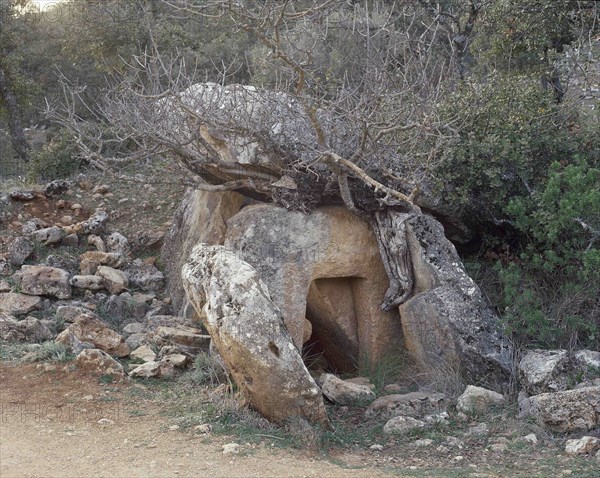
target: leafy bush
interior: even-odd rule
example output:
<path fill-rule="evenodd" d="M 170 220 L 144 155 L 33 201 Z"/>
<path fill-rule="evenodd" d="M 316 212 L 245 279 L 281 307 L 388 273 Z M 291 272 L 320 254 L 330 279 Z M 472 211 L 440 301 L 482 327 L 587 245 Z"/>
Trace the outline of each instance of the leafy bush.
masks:
<path fill-rule="evenodd" d="M 48 143 L 41 148 L 33 152 L 27 175 L 29 180 L 48 180 L 67 177 L 74 174 L 78 171 L 81 164 L 76 155 L 76 148 L 72 140 L 68 134 L 63 131 L 58 134 Z"/>
<path fill-rule="evenodd" d="M 489 78 L 486 83 L 466 82 L 453 94 L 441 108 L 442 115 L 449 122 L 460 125 L 457 134 L 439 159 L 436 175 L 450 190 L 446 200 L 464 207 L 466 220 L 479 223 L 496 224 L 506 219 L 506 206 L 512 198 L 527 195 L 544 186 L 550 164 L 556 161 L 570 162 L 572 158 L 587 151 L 589 137 L 587 130 L 581 127 L 576 110 L 566 104 L 557 105 L 552 93 L 541 88 L 538 77 L 496 75 Z"/>
<path fill-rule="evenodd" d="M 519 260 L 499 268 L 503 286 L 506 323 L 509 331 L 523 343 L 547 347 L 583 345 L 597 348 L 600 338 L 600 169 L 589 165 L 579 158 L 576 164 L 553 163 L 549 171 L 549 176 L 544 188 L 540 193 L 514 198 L 509 203 L 506 210 L 524 239 Z"/>

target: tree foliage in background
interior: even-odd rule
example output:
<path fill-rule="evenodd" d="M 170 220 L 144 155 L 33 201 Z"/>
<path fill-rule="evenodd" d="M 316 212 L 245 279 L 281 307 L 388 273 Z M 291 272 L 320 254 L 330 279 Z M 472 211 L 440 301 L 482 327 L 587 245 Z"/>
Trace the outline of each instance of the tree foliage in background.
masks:
<path fill-rule="evenodd" d="M 497 264 L 502 300 L 496 304 L 516 341 L 526 345 L 564 346 L 587 345 L 598 348 L 600 320 L 598 301 L 598 175 L 598 108 L 591 110 L 576 92 L 589 85 L 587 74 L 597 68 L 599 3 L 585 0 L 421 0 L 376 1 L 314 0 L 284 1 L 166 0 L 69 0 L 31 21 L 12 10 L 9 29 L 0 31 L 0 66 L 10 79 L 22 116 L 30 123 L 38 122 L 46 102 L 54 107 L 65 92 L 69 100 L 61 121 L 71 132 L 58 132 L 50 145 L 33 155 L 34 171 L 61 175 L 79 164 L 73 157 L 95 164 L 163 155 L 181 163 L 197 187 L 238 188 L 277 202 L 273 184 L 286 174 L 302 186 L 297 194 L 306 209 L 333 198 L 362 215 L 394 203 L 379 191 L 398 192 L 408 198 L 416 183 L 424 189 L 420 205 L 470 232 L 460 238 L 480 240 L 486 250 L 506 249 L 511 252 Z M 277 92 L 300 103 L 310 150 L 298 155 L 294 144 L 279 145 L 269 137 L 267 125 L 255 140 L 265 148 L 286 155 L 293 167 L 249 179 L 240 172 L 209 176 L 209 184 L 201 178 L 209 155 L 190 151 L 189 144 L 177 144 L 152 113 L 156 100 L 203 81 L 256 86 L 259 92 Z M 231 118 L 205 118 L 197 114 L 195 119 L 227 133 L 244 131 L 244 125 L 230 123 Z"/>

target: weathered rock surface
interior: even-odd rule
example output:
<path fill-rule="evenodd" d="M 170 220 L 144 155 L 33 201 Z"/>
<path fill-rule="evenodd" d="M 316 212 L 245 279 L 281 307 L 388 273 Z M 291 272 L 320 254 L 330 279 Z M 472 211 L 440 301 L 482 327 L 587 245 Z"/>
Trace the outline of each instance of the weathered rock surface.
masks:
<path fill-rule="evenodd" d="M 330 424 L 323 401 L 321 391 L 307 370 L 285 326 L 280 312 L 271 299 L 268 289 L 255 269 L 222 246 L 210 246 L 200 244 L 194 248 L 189 261 L 183 268 L 182 277 L 187 294 L 196 309 L 202 312 L 205 327 L 209 332 L 216 347 L 243 394 L 254 409 L 273 422 L 281 422 L 294 417 L 302 417 L 313 423 L 318 423 L 329 428 Z"/>
<path fill-rule="evenodd" d="M 130 247 L 127 238 L 118 232 L 114 232 L 106 237 L 105 241 L 105 245 L 108 252 L 116 253 L 123 257 L 127 257 L 130 252 Z"/>
<path fill-rule="evenodd" d="M 308 215 L 264 204 L 245 207 L 228 221 L 225 246 L 237 253 L 257 270 L 268 288 L 274 302 L 282 312 L 285 324 L 299 351 L 304 343 L 305 319 L 309 320 L 312 326 L 312 340 L 322 346 L 324 358 L 335 368 L 342 371 L 353 372 L 357 363 L 366 360 L 373 364 L 402 347 L 402 330 L 397 310 L 386 312 L 381 309 L 389 282 L 379 251 L 377 240 L 368 224 L 341 207 L 320 208 Z"/>
<path fill-rule="evenodd" d="M 40 320 L 34 317 L 28 317 L 23 320 L 17 320 L 13 317 L 4 313 L 0 313 L 0 339 L 12 342 L 41 342 L 52 339 L 54 335 Z"/>
<path fill-rule="evenodd" d="M 148 343 L 148 337 L 146 333 L 134 333 L 128 336 L 125 341 L 128 346 L 130 350 L 134 350 L 147 343 Z"/>
<path fill-rule="evenodd" d="M 130 353 L 131 358 L 140 360 L 143 362 L 150 362 L 156 360 L 156 354 L 148 345 L 144 345 L 137 348 Z"/>
<path fill-rule="evenodd" d="M 94 275 L 75 275 L 70 278 L 70 283 L 73 287 L 95 291 L 101 290 L 105 288 L 104 281 L 103 277 Z"/>
<path fill-rule="evenodd" d="M 181 325 L 174 327 L 160 326 L 153 330 L 149 335 L 149 339 L 160 348 L 169 345 L 175 345 L 188 353 L 194 355 L 202 351 L 208 351 L 211 339 L 210 335 L 205 335 L 198 329 Z"/>
<path fill-rule="evenodd" d="M 112 294 L 118 294 L 127 289 L 129 283 L 127 277 L 123 271 L 106 266 L 99 266 L 95 274 L 102 278 L 103 286 Z"/>
<path fill-rule="evenodd" d="M 10 264 L 15 267 L 19 267 L 24 264 L 27 258 L 31 256 L 34 250 L 34 246 L 32 242 L 29 238 L 23 237 L 22 236 L 16 238 L 10 245 L 8 249 L 8 254 L 7 259 Z"/>
<path fill-rule="evenodd" d="M 400 415 L 414 417 L 422 417 L 426 415 L 442 412 L 446 410 L 448 402 L 444 394 L 438 393 L 416 392 L 412 392 L 407 394 L 398 394 L 386 395 L 378 398 L 369 406 L 365 412 L 368 417 L 377 414 L 392 416 Z"/>
<path fill-rule="evenodd" d="M 225 239 L 226 223 L 228 219 L 239 211 L 242 206 L 244 200 L 243 196 L 235 192 L 212 192 L 188 190 L 178 210 L 175 215 L 173 224 L 165 239 L 161 255 L 163 260 L 167 294 L 173 299 L 173 307 L 176 312 L 181 312 L 187 303 L 181 279 L 181 270 L 195 245 L 201 243 L 206 243 L 210 245 L 222 245 Z"/>
<path fill-rule="evenodd" d="M 80 268 L 81 275 L 94 275 L 96 272 L 98 267 L 102 265 L 115 268 L 119 268 L 123 263 L 123 257 L 118 254 L 99 251 L 88 251 L 80 256 L 81 261 Z"/>
<path fill-rule="evenodd" d="M 561 433 L 592 430 L 600 425 L 600 386 L 581 388 L 581 389 L 539 394 L 535 396 L 521 399 L 519 403 L 521 419 L 528 416 L 536 417 L 543 426 L 553 431 Z"/>
<path fill-rule="evenodd" d="M 47 197 L 54 197 L 59 196 L 65 193 L 69 188 L 69 183 L 64 180 L 57 179 L 50 182 L 44 187 L 44 192 Z"/>
<path fill-rule="evenodd" d="M 318 382 L 321 387 L 323 393 L 331 402 L 341 405 L 347 405 L 352 403 L 375 400 L 376 396 L 369 386 L 354 383 L 342 380 L 334 375 L 330 374 L 324 374 L 320 377 Z"/>
<path fill-rule="evenodd" d="M 153 266 L 145 263 L 139 259 L 137 259 L 132 263 L 123 268 L 123 271 L 128 280 L 129 284 L 134 287 L 144 291 L 156 291 L 161 289 L 164 285 L 164 277 L 163 273 Z"/>
<path fill-rule="evenodd" d="M 42 306 L 42 300 L 40 297 L 12 292 L 8 292 L 6 293 L 0 293 L 0 313 L 4 313 L 12 315 L 23 315 L 38 309 Z"/>
<path fill-rule="evenodd" d="M 56 226 L 51 227 L 42 229 L 31 232 L 31 237 L 36 241 L 48 245 L 59 244 L 66 235 L 63 229 Z"/>
<path fill-rule="evenodd" d="M 411 417 L 405 416 L 398 416 L 391 419 L 384 425 L 383 432 L 386 434 L 404 434 L 408 433 L 413 430 L 423 428 L 426 426 L 425 422 L 416 419 Z"/>
<path fill-rule="evenodd" d="M 79 306 L 71 305 L 64 305 L 62 306 L 58 306 L 55 315 L 56 320 L 62 321 L 70 323 L 74 322 L 76 318 L 83 314 L 90 314 L 90 312 L 87 308 Z"/>
<path fill-rule="evenodd" d="M 468 385 L 466 389 L 457 401 L 457 410 L 466 413 L 485 413 L 489 411 L 494 407 L 500 406 L 506 402 L 505 398 L 499 393 L 479 387 Z"/>
<path fill-rule="evenodd" d="M 522 387 L 526 390 L 529 395 L 536 395 L 541 393 L 554 392 L 568 389 L 568 378 L 567 373 L 574 370 L 568 358 L 567 350 L 533 350 L 526 353 L 519 363 L 519 375 Z"/>
<path fill-rule="evenodd" d="M 565 448 L 565 453 L 568 455 L 574 455 L 591 454 L 600 448 L 600 439 L 593 437 L 589 436 L 585 436 L 579 439 L 571 439 L 566 441 Z"/>
<path fill-rule="evenodd" d="M 600 369 L 600 352 L 596 351 L 588 350 L 581 350 L 576 352 L 574 356 L 579 366 L 583 368 L 591 368 Z"/>
<path fill-rule="evenodd" d="M 98 211 L 88 218 L 89 219 L 81 223 L 81 231 L 85 234 L 91 234 L 100 235 L 104 230 L 107 223 L 109 219 L 109 215 L 104 211 Z"/>
<path fill-rule="evenodd" d="M 161 375 L 161 369 L 160 362 L 150 361 L 138 366 L 129 372 L 129 377 L 139 377 L 141 378 L 158 377 Z"/>
<path fill-rule="evenodd" d="M 92 315 L 84 314 L 80 316 L 56 338 L 56 341 L 70 347 L 75 349 L 78 342 L 87 342 L 104 351 L 112 355 L 119 357 L 123 357 L 129 355 L 130 351 L 129 347 L 125 342 L 122 336 L 111 329 Z"/>
<path fill-rule="evenodd" d="M 21 280 L 20 285 L 23 293 L 31 295 L 44 295 L 54 297 L 60 299 L 69 299 L 72 294 L 72 289 L 69 282 L 70 274 L 64 270 L 47 266 L 32 266 L 24 265 L 21 269 Z"/>
<path fill-rule="evenodd" d="M 459 368 L 469 381 L 499 389 L 508 379 L 511 360 L 511 347 L 501 333 L 498 319 L 487 305 L 479 288 L 467 274 L 454 247 L 445 237 L 442 225 L 430 216 L 417 214 L 406 221 L 406 236 L 413 277 L 413 296 L 399 307 L 406 346 L 418 363 L 425 369 L 450 370 Z"/>
<path fill-rule="evenodd" d="M 108 375 L 122 377 L 125 375 L 124 369 L 122 365 L 104 351 L 99 349 L 84 349 L 76 356 L 76 363 L 79 368 L 100 375 Z"/>

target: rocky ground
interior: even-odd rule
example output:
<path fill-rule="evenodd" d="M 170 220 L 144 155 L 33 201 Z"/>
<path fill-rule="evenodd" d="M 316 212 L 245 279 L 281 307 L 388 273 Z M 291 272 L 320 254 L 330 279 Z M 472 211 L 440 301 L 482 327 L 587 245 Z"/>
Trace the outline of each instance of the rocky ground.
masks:
<path fill-rule="evenodd" d="M 392 375 L 384 382 L 367 377 L 343 380 L 330 374 L 318 377 L 335 431 L 316 431 L 299 422 L 280 430 L 237 404 L 235 392 L 218 362 L 209 355 L 210 338 L 194 318 L 177 316 L 165 291 L 159 249 L 184 190 L 175 183 L 159 183 L 151 177 L 139 175 L 134 182 L 95 176 L 80 176 L 66 183 L 57 181 L 45 186 L 10 188 L 0 193 L 0 349 L 1 407 L 0 476 L 196 476 L 199 470 L 210 476 L 553 476 L 599 477 L 600 473 L 600 397 L 598 352 L 532 351 L 519 364 L 522 393 L 518 405 L 491 391 L 469 386 L 458 400 L 429 388 L 407 387 Z"/>

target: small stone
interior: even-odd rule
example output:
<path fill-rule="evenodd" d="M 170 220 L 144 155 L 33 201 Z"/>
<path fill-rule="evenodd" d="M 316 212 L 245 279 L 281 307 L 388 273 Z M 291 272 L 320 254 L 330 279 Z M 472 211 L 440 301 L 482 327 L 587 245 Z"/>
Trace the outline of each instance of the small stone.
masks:
<path fill-rule="evenodd" d="M 237 443 L 229 443 L 222 446 L 224 455 L 233 454 L 238 454 L 239 452 L 240 445 Z"/>
<path fill-rule="evenodd" d="M 213 427 L 209 424 L 202 424 L 194 427 L 194 430 L 199 433 L 207 434 L 211 432 L 212 428 Z"/>
<path fill-rule="evenodd" d="M 494 443 L 490 445 L 490 449 L 495 452 L 502 452 L 506 451 L 508 447 L 506 443 Z"/>
<path fill-rule="evenodd" d="M 60 218 L 60 223 L 64 225 L 72 225 L 74 222 L 74 220 L 72 216 L 68 215 L 65 215 Z"/>
<path fill-rule="evenodd" d="M 63 238 L 61 243 L 63 246 L 70 247 L 77 247 L 79 244 L 79 239 L 77 235 L 73 233 L 68 235 Z"/>
<path fill-rule="evenodd" d="M 137 348 L 131 352 L 130 357 L 138 359 L 144 362 L 152 362 L 156 360 L 156 354 L 150 347 L 146 345 L 142 345 L 142 346 Z"/>
<path fill-rule="evenodd" d="M 481 423 L 476 426 L 470 427 L 468 431 L 468 435 L 477 436 L 485 436 L 489 435 L 489 426 L 485 423 Z"/>
<path fill-rule="evenodd" d="M 370 446 L 369 449 L 373 451 L 383 451 L 384 447 L 382 445 L 378 444 L 374 444 Z"/>
<path fill-rule="evenodd" d="M 451 436 L 447 436 L 445 440 L 447 445 L 461 449 L 464 447 L 464 443 L 459 439 L 455 437 Z"/>
<path fill-rule="evenodd" d="M 499 393 L 480 387 L 469 385 L 460 397 L 458 398 L 456 408 L 460 411 L 466 413 L 486 413 L 493 407 L 503 404 L 505 401 L 504 397 Z"/>
<path fill-rule="evenodd" d="M 169 430 L 172 431 L 176 431 L 180 429 L 180 426 L 178 425 L 171 425 L 173 426 L 169 426 Z"/>
<path fill-rule="evenodd" d="M 425 423 L 423 421 L 415 419 L 411 417 L 403 416 L 399 416 L 393 418 L 386 423 L 382 431 L 387 434 L 404 434 L 410 432 L 411 430 L 423 428 L 425 427 Z"/>
<path fill-rule="evenodd" d="M 99 419 L 97 423 L 103 425 L 113 425 L 115 422 L 113 420 L 105 418 Z"/>
<path fill-rule="evenodd" d="M 74 210 L 78 210 L 82 209 L 82 206 L 80 204 L 76 203 L 75 203 L 71 205 L 70 209 L 76 211 Z"/>
<path fill-rule="evenodd" d="M 419 439 L 414 442 L 415 446 L 420 447 L 426 447 L 430 446 L 433 442 L 433 440 L 429 439 Z"/>
<path fill-rule="evenodd" d="M 394 384 L 389 384 L 384 387 L 384 391 L 387 393 L 399 393 L 402 391 L 402 387 L 398 384 Z"/>
<path fill-rule="evenodd" d="M 449 451 L 449 449 L 443 445 L 441 445 L 437 447 L 436 450 L 437 451 L 441 453 L 448 453 Z"/>
<path fill-rule="evenodd" d="M 464 460 L 464 457 L 460 455 L 453 457 L 453 461 L 459 462 L 460 461 Z"/>
<path fill-rule="evenodd" d="M 579 439 L 573 439 L 567 440 L 565 447 L 565 451 L 567 455 L 571 455 L 590 454 L 600 448 L 600 439 L 593 437 L 589 436 L 585 436 Z"/>
<path fill-rule="evenodd" d="M 523 437 L 522 436 L 522 441 L 529 443 L 533 445 L 537 445 L 538 441 L 538 439 L 536 435 L 532 433 Z"/>

